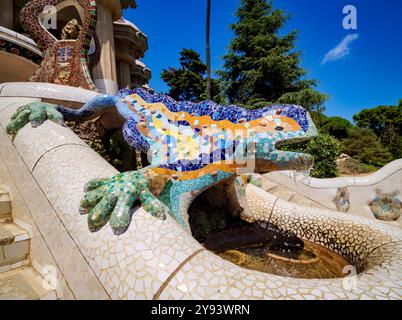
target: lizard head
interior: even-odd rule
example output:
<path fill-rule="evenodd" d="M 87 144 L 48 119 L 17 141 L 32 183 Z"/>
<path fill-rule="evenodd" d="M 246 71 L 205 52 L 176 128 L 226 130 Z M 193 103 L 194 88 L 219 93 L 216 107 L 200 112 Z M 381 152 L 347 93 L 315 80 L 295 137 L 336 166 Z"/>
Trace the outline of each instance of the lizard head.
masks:
<path fill-rule="evenodd" d="M 277 170 L 305 170 L 311 167 L 313 163 L 313 158 L 311 155 L 288 151 L 278 150 L 279 146 L 284 143 L 290 143 L 311 138 L 317 135 L 317 130 L 307 110 L 297 105 L 274 105 L 276 106 L 266 107 L 257 111 L 259 116 L 256 120 L 260 121 L 250 128 L 251 131 L 247 140 L 253 142 L 255 158 L 255 172 L 262 173 Z"/>

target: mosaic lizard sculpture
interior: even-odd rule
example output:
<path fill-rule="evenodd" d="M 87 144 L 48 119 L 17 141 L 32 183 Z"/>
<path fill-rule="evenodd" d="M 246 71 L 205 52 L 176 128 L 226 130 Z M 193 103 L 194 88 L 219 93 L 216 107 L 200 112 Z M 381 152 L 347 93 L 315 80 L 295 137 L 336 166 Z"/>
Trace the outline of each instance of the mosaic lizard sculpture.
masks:
<path fill-rule="evenodd" d="M 300 106 L 292 105 L 274 105 L 255 110 L 249 110 L 236 106 L 222 106 L 210 101 L 197 103 L 185 102 L 177 102 L 165 95 L 151 94 L 142 89 L 129 90 L 124 88 L 118 92 L 116 96 L 97 96 L 77 110 L 45 103 L 33 103 L 20 107 L 13 116 L 7 128 L 8 134 L 16 134 L 20 128 L 30 121 L 34 127 L 40 125 L 46 118 L 60 124 L 65 120 L 74 121 L 82 121 L 96 117 L 111 108 L 116 108 L 125 121 L 123 128 L 124 139 L 131 147 L 147 153 L 151 165 L 141 170 L 124 172 L 110 178 L 95 179 L 87 183 L 79 211 L 84 214 L 88 213 L 88 223 L 91 231 L 98 230 L 109 221 L 114 233 L 119 234 L 125 231 L 129 226 L 131 217 L 131 208 L 135 200 L 139 199 L 147 212 L 163 220 L 168 212 L 182 227 L 188 227 L 186 216 L 187 209 L 195 195 L 212 186 L 241 174 L 311 167 L 312 157 L 305 154 L 276 150 L 277 142 L 313 137 L 317 131 L 308 112 Z"/>

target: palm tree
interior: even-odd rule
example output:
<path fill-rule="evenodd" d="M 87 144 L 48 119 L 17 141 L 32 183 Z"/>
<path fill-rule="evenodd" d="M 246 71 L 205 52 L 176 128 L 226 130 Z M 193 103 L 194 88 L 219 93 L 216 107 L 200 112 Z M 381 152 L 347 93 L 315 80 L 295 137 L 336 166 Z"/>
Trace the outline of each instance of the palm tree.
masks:
<path fill-rule="evenodd" d="M 207 99 L 211 99 L 211 70 L 210 49 L 210 18 L 211 4 L 211 0 L 207 0 L 207 4 L 206 23 L 206 49 L 207 79 Z"/>

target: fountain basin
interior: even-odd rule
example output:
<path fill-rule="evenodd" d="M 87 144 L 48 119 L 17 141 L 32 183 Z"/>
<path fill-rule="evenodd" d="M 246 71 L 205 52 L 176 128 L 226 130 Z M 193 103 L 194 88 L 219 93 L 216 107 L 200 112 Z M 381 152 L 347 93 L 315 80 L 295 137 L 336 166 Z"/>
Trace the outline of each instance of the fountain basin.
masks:
<path fill-rule="evenodd" d="M 243 268 L 286 277 L 310 279 L 324 279 L 345 277 L 347 274 L 345 267 L 351 264 L 346 259 L 324 247 L 318 245 L 308 241 L 304 241 L 304 248 L 300 249 L 289 249 L 261 246 L 258 245 L 240 248 L 235 250 L 227 250 L 217 254 L 221 257 Z"/>

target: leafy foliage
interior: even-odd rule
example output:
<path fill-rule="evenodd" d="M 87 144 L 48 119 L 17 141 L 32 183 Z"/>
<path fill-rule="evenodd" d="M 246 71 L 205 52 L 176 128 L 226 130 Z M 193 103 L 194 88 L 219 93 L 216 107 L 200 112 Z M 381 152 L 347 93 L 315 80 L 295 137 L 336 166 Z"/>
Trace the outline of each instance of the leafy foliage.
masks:
<path fill-rule="evenodd" d="M 340 144 L 336 139 L 329 135 L 323 134 L 319 134 L 316 138 L 309 141 L 304 152 L 310 154 L 314 157 L 314 164 L 313 168 L 311 172 L 311 176 L 319 178 L 327 177 L 326 178 L 334 177 L 338 176 L 338 172 L 336 160 L 340 153 Z"/>
<path fill-rule="evenodd" d="M 371 109 L 364 109 L 352 117 L 356 121 L 357 127 L 353 126 L 349 121 L 340 117 L 327 117 L 321 114 L 321 119 L 320 132 L 329 134 L 340 140 L 342 147 L 342 152 L 346 153 L 363 165 L 369 165 L 378 167 L 386 164 L 394 159 L 402 158 L 402 106 L 381 106 Z"/>
<path fill-rule="evenodd" d="M 326 133 L 338 139 L 343 139 L 348 137 L 349 136 L 349 132 L 353 127 L 352 123 L 346 119 L 345 119 L 341 117 L 335 116 L 333 117 L 326 117 L 321 120 L 321 127 L 320 125 L 321 132 Z"/>
<path fill-rule="evenodd" d="M 357 114 L 352 116 L 358 127 L 371 129 L 380 139 L 383 145 L 387 146 L 392 154 L 394 159 L 402 157 L 402 139 L 401 141 L 402 133 L 402 99 L 397 106 L 380 106 L 370 109 L 364 109 Z"/>
<path fill-rule="evenodd" d="M 320 134 L 316 137 L 308 141 L 301 141 L 303 142 L 285 144 L 281 146 L 281 150 L 295 151 L 310 154 L 314 157 L 314 165 L 311 171 L 310 175 L 317 178 L 327 178 L 334 177 L 338 176 L 338 173 L 336 160 L 340 153 L 340 144 L 338 140 L 329 135 L 325 134 Z"/>
<path fill-rule="evenodd" d="M 357 128 L 350 130 L 348 138 L 342 140 L 342 152 L 343 152 L 365 163 L 377 166 L 382 166 L 392 160 L 392 155 L 381 143 L 377 138 L 377 137 L 372 130 L 364 128 Z"/>
<path fill-rule="evenodd" d="M 167 83 L 170 88 L 168 95 L 177 100 L 184 101 L 198 101 L 206 99 L 206 80 L 205 76 L 207 68 L 205 64 L 201 61 L 199 53 L 191 49 L 181 49 L 179 61 L 181 66 L 178 69 L 171 67 L 167 70 L 165 69 L 161 74 L 161 78 Z M 216 79 L 212 79 L 211 84 L 211 95 L 213 101 L 220 102 L 221 100 L 221 93 L 220 82 Z"/>
<path fill-rule="evenodd" d="M 219 72 L 225 88 L 225 93 L 230 103 L 234 103 L 254 107 L 259 107 L 281 99 L 281 102 L 289 103 L 296 101 L 306 107 L 321 106 L 327 97 L 310 88 L 315 85 L 315 81 L 303 79 L 307 72 L 299 66 L 300 60 L 300 52 L 294 50 L 297 32 L 293 31 L 285 35 L 279 35 L 279 31 L 284 25 L 289 17 L 281 10 L 274 9 L 271 2 L 264 0 L 241 0 L 241 4 L 236 13 L 238 19 L 237 23 L 230 25 L 235 34 L 229 46 L 229 51 L 224 57 L 224 70 Z"/>
<path fill-rule="evenodd" d="M 167 70 L 163 70 L 161 77 L 169 86 L 170 90 L 168 93 L 171 97 L 177 100 L 181 100 L 196 101 L 201 99 L 201 95 L 205 92 L 203 77 L 206 71 L 206 67 L 202 62 L 198 53 L 190 49 L 183 49 L 180 53 L 180 63 L 181 67 L 177 69 L 171 67 Z"/>
<path fill-rule="evenodd" d="M 325 110 L 324 102 L 328 99 L 328 95 L 319 92 L 310 88 L 307 88 L 297 92 L 292 92 L 283 94 L 276 102 L 287 104 L 295 104 L 300 105 L 307 109 L 310 113 L 314 121 L 319 123 L 320 119 L 319 115 Z"/>
<path fill-rule="evenodd" d="M 394 127 L 398 134 L 402 135 L 402 105 L 397 106 L 379 106 L 375 108 L 369 109 L 364 109 L 357 114 L 353 116 L 353 120 L 355 121 L 357 126 L 364 128 L 372 129 L 377 135 L 381 135 L 381 131 L 385 130 L 389 127 Z"/>

